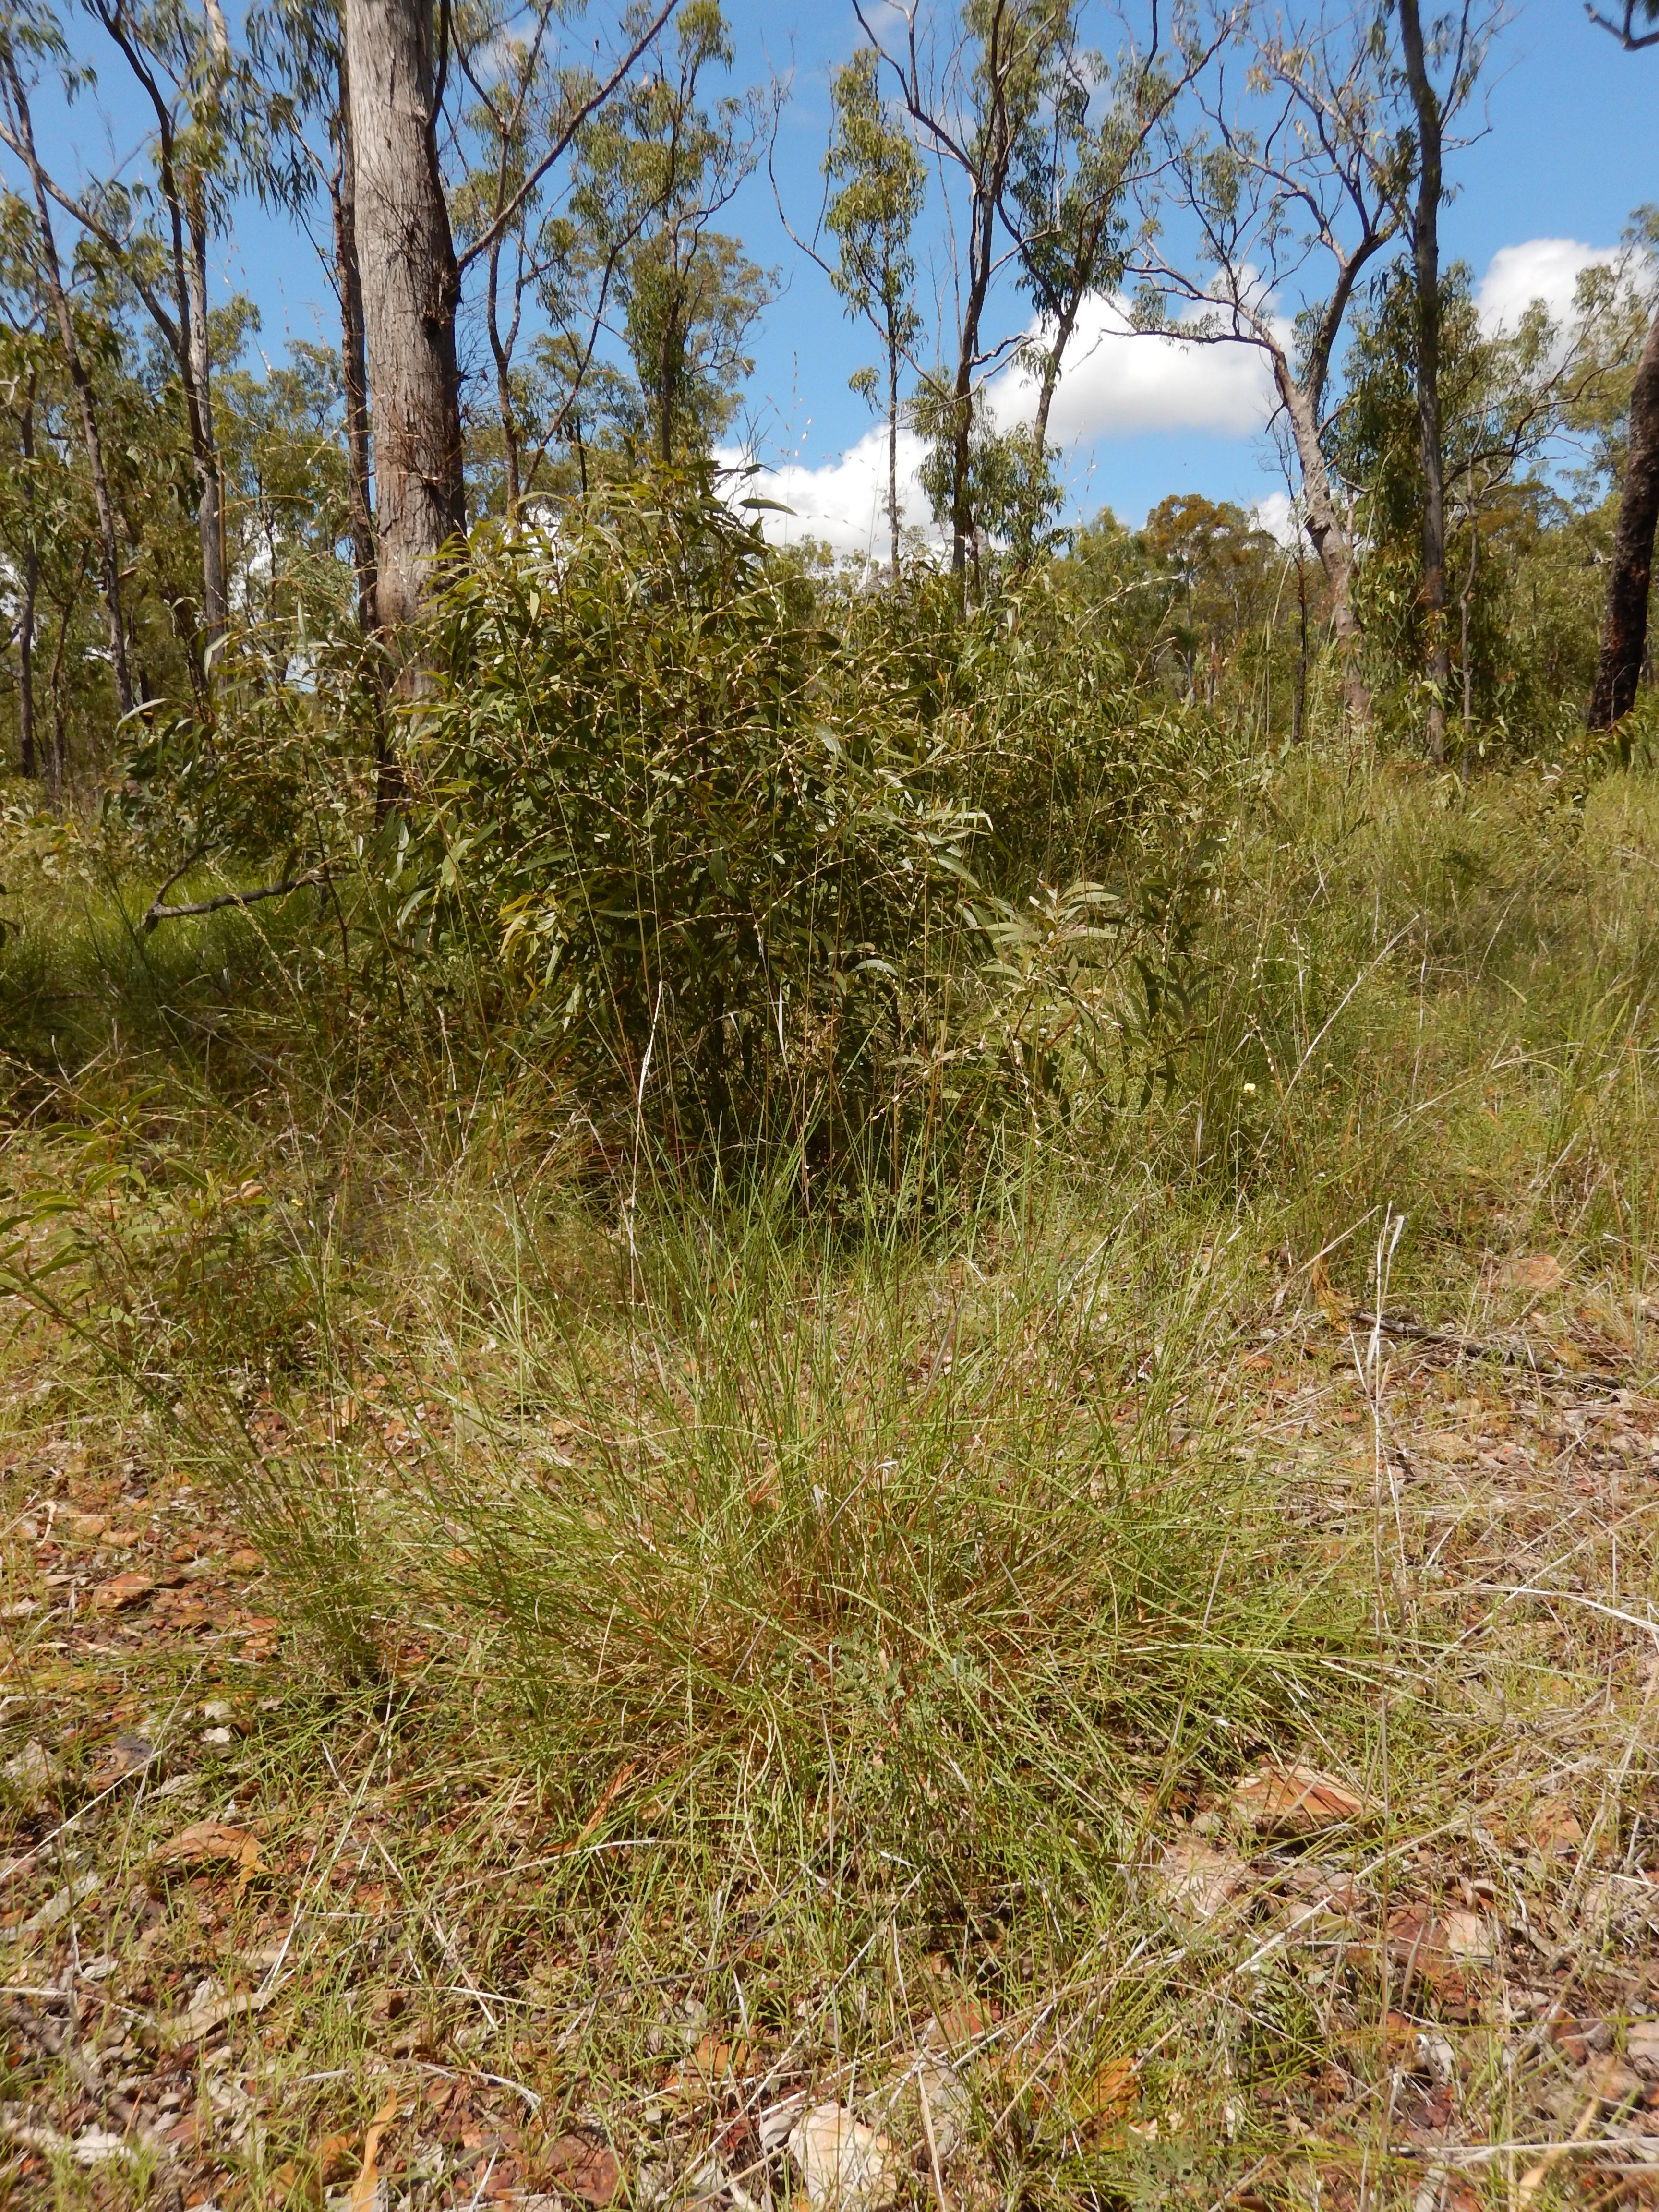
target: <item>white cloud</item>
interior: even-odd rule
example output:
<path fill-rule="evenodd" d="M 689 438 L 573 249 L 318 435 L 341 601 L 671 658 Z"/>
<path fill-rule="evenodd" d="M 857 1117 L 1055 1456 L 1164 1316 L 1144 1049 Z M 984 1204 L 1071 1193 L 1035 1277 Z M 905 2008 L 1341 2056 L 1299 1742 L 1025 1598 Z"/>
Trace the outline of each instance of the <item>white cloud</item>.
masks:
<path fill-rule="evenodd" d="M 837 459 L 814 468 L 788 460 L 733 486 L 736 498 L 751 495 L 780 501 L 790 513 L 763 512 L 761 518 L 768 537 L 776 543 L 795 542 L 808 535 L 828 544 L 838 555 L 865 556 L 884 565 L 890 540 L 887 512 L 888 441 L 885 426 L 873 427 Z M 931 516 L 915 475 L 924 454 L 922 441 L 912 432 L 901 427 L 896 453 L 902 526 L 930 529 Z M 727 468 L 741 468 L 744 458 L 735 451 L 722 450 L 716 458 Z"/>
<path fill-rule="evenodd" d="M 1501 248 L 1494 254 L 1477 289 L 1476 302 L 1481 322 L 1489 331 L 1515 328 L 1534 299 L 1543 299 L 1553 320 L 1563 325 L 1571 320 L 1577 278 L 1587 268 L 1616 263 L 1620 257 L 1614 249 L 1596 248 L 1573 240 L 1541 238 Z"/>
<path fill-rule="evenodd" d="M 1116 297 L 1086 302 L 1066 354 L 1049 418 L 1049 437 L 1063 447 L 1092 444 L 1098 438 L 1186 430 L 1211 434 L 1248 436 L 1262 428 L 1273 408 L 1272 381 L 1265 356 L 1258 348 L 1239 343 L 1200 343 L 1136 332 L 1130 325 L 1126 301 Z M 1026 369 L 1015 365 L 994 380 L 987 395 L 995 420 L 1002 426 L 1033 416 L 1036 395 L 1036 380 Z"/>
<path fill-rule="evenodd" d="M 1122 301 L 1101 301 L 1085 307 L 1066 357 L 1049 416 L 1049 441 L 1065 451 L 1090 447 L 1101 438 L 1186 430 L 1205 434 L 1246 437 L 1263 428 L 1273 407 L 1271 379 L 1260 350 L 1240 343 L 1200 344 L 1133 332 Z M 887 438 L 884 426 L 874 426 L 838 458 L 814 468 L 787 460 L 753 483 L 755 493 L 780 501 L 793 512 L 763 517 L 769 537 L 783 543 L 810 533 L 842 553 L 883 559 L 886 538 Z M 1033 416 L 1037 393 L 1030 372 L 1012 365 L 992 381 L 986 396 L 994 420 L 1003 428 Z M 899 492 L 903 525 L 930 532 L 931 517 L 915 476 L 925 448 L 913 432 L 901 429 L 898 447 Z M 735 451 L 718 456 L 729 467 L 741 463 Z"/>
<path fill-rule="evenodd" d="M 1251 520 L 1288 550 L 1293 550 L 1301 533 L 1300 524 L 1290 494 L 1285 490 L 1276 490 L 1258 501 L 1251 509 Z"/>
<path fill-rule="evenodd" d="M 1204 344 L 1137 332 L 1129 325 L 1127 303 L 1121 297 L 1089 302 L 1079 321 L 1050 411 L 1050 441 L 1077 460 L 1102 441 L 1172 433 L 1248 440 L 1263 430 L 1275 407 L 1271 371 L 1261 349 L 1238 342 Z M 769 537 L 783 543 L 811 533 L 842 554 L 883 559 L 886 538 L 886 428 L 877 424 L 839 457 L 814 467 L 791 460 L 754 481 L 752 489 L 793 511 L 764 517 Z M 1577 281 L 1585 268 L 1618 261 L 1618 252 L 1567 239 L 1545 238 L 1503 247 L 1494 254 L 1476 290 L 1479 312 L 1486 328 L 1513 327 L 1534 298 L 1542 298 L 1558 323 L 1571 320 Z M 1029 371 L 1012 364 L 992 380 L 986 394 L 994 420 L 1002 428 L 1032 418 L 1036 386 Z M 904 525 L 933 534 L 931 518 L 915 477 L 923 446 L 912 432 L 900 431 L 899 485 Z M 1293 543 L 1294 529 L 1287 494 L 1274 491 L 1256 504 L 1255 517 L 1283 544 Z M 738 453 L 722 453 L 721 461 L 738 466 Z"/>

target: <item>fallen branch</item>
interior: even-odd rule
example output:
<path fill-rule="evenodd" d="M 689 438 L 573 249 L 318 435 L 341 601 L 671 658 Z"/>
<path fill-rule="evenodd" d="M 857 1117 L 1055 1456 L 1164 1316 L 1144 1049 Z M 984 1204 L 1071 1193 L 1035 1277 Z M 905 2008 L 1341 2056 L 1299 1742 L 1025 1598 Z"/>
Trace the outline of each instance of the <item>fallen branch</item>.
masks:
<path fill-rule="evenodd" d="M 230 891 L 203 901 L 172 905 L 153 902 L 144 915 L 142 926 L 144 933 L 149 933 L 161 921 L 205 915 L 233 906 L 245 907 L 259 901 L 288 895 L 301 888 L 315 885 L 326 880 L 325 870 L 314 869 L 277 884 L 247 891 Z"/>
<path fill-rule="evenodd" d="M 1449 1351 L 1463 1358 L 1492 1358 L 1508 1364 L 1524 1367 L 1540 1379 L 1585 1387 L 1620 1389 L 1627 1387 L 1626 1378 L 1598 1370 L 1575 1371 L 1561 1367 L 1540 1365 L 1531 1344 L 1523 1339 L 1520 1344 L 1471 1339 L 1455 1333 L 1434 1329 L 1407 1316 L 1355 1310 L 1350 1317 L 1353 1322 L 1391 1336 Z"/>

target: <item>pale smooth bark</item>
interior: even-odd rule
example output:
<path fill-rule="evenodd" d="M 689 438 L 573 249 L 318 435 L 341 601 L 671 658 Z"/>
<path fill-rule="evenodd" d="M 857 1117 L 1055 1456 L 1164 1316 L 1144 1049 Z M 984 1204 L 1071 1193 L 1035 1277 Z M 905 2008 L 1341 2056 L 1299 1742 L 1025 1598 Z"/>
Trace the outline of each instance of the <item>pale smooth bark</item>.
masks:
<path fill-rule="evenodd" d="M 1355 726 L 1364 726 L 1371 716 L 1371 700 L 1358 665 L 1363 633 L 1353 607 L 1354 550 L 1335 504 L 1320 439 L 1316 401 L 1305 386 L 1297 382 L 1284 350 L 1275 343 L 1268 346 L 1277 390 L 1290 423 L 1298 458 L 1308 532 L 1324 574 L 1331 596 L 1333 631 L 1336 641 L 1346 712 Z"/>
<path fill-rule="evenodd" d="M 330 182 L 337 281 L 342 320 L 341 357 L 344 402 L 349 525 L 357 587 L 359 627 L 366 639 L 378 633 L 377 556 L 371 498 L 371 436 L 362 286 L 356 235 L 356 168 L 351 131 L 349 74 L 343 44 L 339 54 L 339 94 L 337 117 L 337 166 Z"/>
<path fill-rule="evenodd" d="M 193 397 L 192 432 L 197 451 L 199 489 L 198 521 L 203 579 L 202 636 L 204 666 L 224 640 L 228 621 L 222 483 L 213 426 L 211 399 L 211 358 L 207 275 L 207 227 L 200 209 L 200 191 L 192 191 L 188 213 L 188 250 L 185 268 L 188 314 L 185 327 Z"/>

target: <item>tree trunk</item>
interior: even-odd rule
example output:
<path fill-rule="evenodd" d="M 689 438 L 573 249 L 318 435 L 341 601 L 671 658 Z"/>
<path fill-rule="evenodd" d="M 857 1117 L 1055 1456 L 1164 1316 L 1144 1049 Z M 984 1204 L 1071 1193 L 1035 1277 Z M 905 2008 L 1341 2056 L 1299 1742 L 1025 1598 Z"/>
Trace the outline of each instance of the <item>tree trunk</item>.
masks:
<path fill-rule="evenodd" d="M 1438 386 L 1441 327 L 1437 221 L 1442 192 L 1442 139 L 1439 105 L 1426 68 L 1418 0 L 1399 0 L 1407 73 L 1419 131 L 1419 187 L 1412 228 L 1417 319 L 1416 380 L 1424 477 L 1422 548 L 1426 672 L 1431 684 L 1426 749 L 1437 765 L 1444 760 L 1445 704 L 1450 678 L 1446 609 L 1443 447 Z"/>
<path fill-rule="evenodd" d="M 890 323 L 888 337 L 889 376 L 888 411 L 888 448 L 889 505 L 892 580 L 896 585 L 901 568 L 901 531 L 897 488 L 898 378 L 899 349 L 894 339 L 893 325 Z"/>
<path fill-rule="evenodd" d="M 1659 519 L 1659 313 L 1656 313 L 1640 356 L 1631 401 L 1629 447 L 1609 578 L 1605 620 L 1596 678 L 1587 719 L 1589 729 L 1611 729 L 1633 706 L 1644 659 L 1656 522 Z"/>
<path fill-rule="evenodd" d="M 1313 403 L 1306 389 L 1296 381 L 1287 357 L 1276 345 L 1271 351 L 1277 388 L 1290 422 L 1297 452 L 1310 536 L 1331 591 L 1333 626 L 1338 648 L 1346 713 L 1356 728 L 1370 724 L 1371 700 L 1358 664 L 1363 634 L 1352 605 L 1353 553 L 1333 500 Z"/>
<path fill-rule="evenodd" d="M 427 0 L 346 0 L 345 16 L 356 222 L 374 447 L 378 552 L 377 608 L 382 633 L 395 647 L 403 645 L 432 586 L 434 573 L 446 544 L 465 532 L 465 509 L 455 326 L 460 282 L 436 154 L 440 88 L 434 17 Z M 410 696 L 425 687 L 406 650 L 400 654 L 399 685 Z"/>
<path fill-rule="evenodd" d="M 520 439 L 510 383 L 510 349 L 519 320 L 516 313 L 505 344 L 500 334 L 498 319 L 498 289 L 501 240 L 491 245 L 487 258 L 487 330 L 495 368 L 499 414 L 503 438 L 506 514 L 509 520 L 516 515 L 521 495 Z"/>
<path fill-rule="evenodd" d="M 665 319 L 659 363 L 659 459 L 665 467 L 672 459 L 672 428 L 678 376 L 677 347 L 678 305 L 677 301 L 671 305 Z"/>
<path fill-rule="evenodd" d="M 356 235 L 355 162 L 351 133 L 349 81 L 344 45 L 341 45 L 337 170 L 331 182 L 337 272 L 342 317 L 341 350 L 345 421 L 349 522 L 357 588 L 359 629 L 367 640 L 378 632 L 377 559 L 371 499 L 371 446 L 362 286 Z"/>
<path fill-rule="evenodd" d="M 1305 723 L 1309 650 L 1308 600 L 1306 566 L 1298 529 L 1297 551 L 1298 612 L 1298 657 L 1292 705 L 1291 743 L 1297 745 L 1303 738 Z"/>
<path fill-rule="evenodd" d="M 224 527 L 221 479 L 213 428 L 211 400 L 211 361 L 207 277 L 207 228 L 198 186 L 190 194 L 187 274 L 189 314 L 187 337 L 190 381 L 193 388 L 192 424 L 198 476 L 198 523 L 203 576 L 202 640 L 204 666 L 224 640 L 228 625 Z"/>
<path fill-rule="evenodd" d="M 6 48 L 3 62 L 35 198 L 42 274 L 47 288 L 66 363 L 75 388 L 99 526 L 103 568 L 103 591 L 112 664 L 120 714 L 124 716 L 132 710 L 133 699 L 120 606 L 120 562 L 114 516 L 90 379 L 76 339 L 70 305 L 63 285 L 43 172 L 35 153 L 30 112 L 19 73 Z"/>
<path fill-rule="evenodd" d="M 1466 757 L 1473 737 L 1473 672 L 1471 655 L 1472 599 L 1476 580 L 1480 542 L 1478 514 L 1471 514 L 1471 538 L 1468 567 L 1460 602 L 1460 642 L 1462 698 L 1462 726 Z"/>
<path fill-rule="evenodd" d="M 39 580 L 39 555 L 34 536 L 33 444 L 33 410 L 34 380 L 32 377 L 20 422 L 20 444 L 24 467 L 23 499 L 29 527 L 23 567 L 19 617 L 19 727 L 21 773 L 27 779 L 36 775 L 33 705 L 33 635 Z"/>
<path fill-rule="evenodd" d="M 64 661 L 73 604 L 71 600 L 58 607 L 58 635 L 49 683 L 52 717 L 52 739 L 46 752 L 45 777 L 48 805 L 53 813 L 60 811 L 67 769 L 67 732 L 62 680 Z"/>
<path fill-rule="evenodd" d="M 1084 294 L 1081 290 L 1074 294 L 1058 319 L 1054 343 L 1045 353 L 1043 370 L 1033 428 L 1034 460 L 1040 466 L 1045 453 L 1047 425 L 1064 354 L 1073 334 Z"/>
<path fill-rule="evenodd" d="M 978 337 L 993 262 L 994 193 L 981 184 L 976 190 L 969 247 L 969 283 L 961 328 L 953 398 L 952 434 L 952 574 L 961 580 L 958 589 L 965 594 L 969 547 L 975 529 L 969 485 L 974 371 L 977 362 Z"/>

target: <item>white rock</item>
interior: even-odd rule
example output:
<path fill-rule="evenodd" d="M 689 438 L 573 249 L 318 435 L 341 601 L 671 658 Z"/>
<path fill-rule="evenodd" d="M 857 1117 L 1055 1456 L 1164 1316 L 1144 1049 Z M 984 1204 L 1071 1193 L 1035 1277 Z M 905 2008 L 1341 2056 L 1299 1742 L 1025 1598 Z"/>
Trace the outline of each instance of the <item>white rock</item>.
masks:
<path fill-rule="evenodd" d="M 71 2151 L 76 2163 L 89 2168 L 117 2160 L 133 2158 L 136 2154 L 120 2135 L 94 2127 L 74 2140 Z"/>

